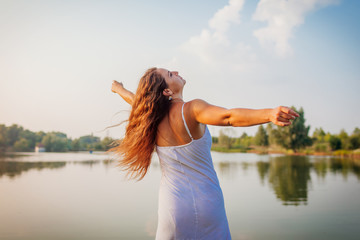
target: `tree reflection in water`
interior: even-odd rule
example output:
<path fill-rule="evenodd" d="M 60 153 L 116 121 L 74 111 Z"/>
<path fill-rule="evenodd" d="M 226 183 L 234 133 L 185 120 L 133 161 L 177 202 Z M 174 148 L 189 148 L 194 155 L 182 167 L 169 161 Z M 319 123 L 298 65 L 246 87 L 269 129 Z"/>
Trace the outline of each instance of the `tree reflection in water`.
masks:
<path fill-rule="evenodd" d="M 0 161 L 0 178 L 3 176 L 7 176 L 11 178 L 14 178 L 21 175 L 24 172 L 28 171 L 32 169 L 35 169 L 39 171 L 45 169 L 56 169 L 65 167 L 66 163 L 65 161 L 57 162 L 26 162 L 6 161 Z"/>
<path fill-rule="evenodd" d="M 257 163 L 259 175 L 263 178 L 267 176 L 271 187 L 272 187 L 278 199 L 282 200 L 284 205 L 295 205 L 306 204 L 307 202 L 308 184 L 311 180 L 310 173 L 311 164 L 308 157 L 298 157 L 295 159 L 290 156 L 281 156 L 283 157 L 270 158 L 269 162 L 259 162 Z"/>
<path fill-rule="evenodd" d="M 355 175 L 359 181 L 360 179 L 360 160 L 325 157 L 303 156 L 283 156 L 273 157 L 269 156 L 268 161 L 257 161 L 256 163 L 246 162 L 227 161 L 218 163 L 219 173 L 220 176 L 230 179 L 235 179 L 241 170 L 245 172 L 252 166 L 256 166 L 260 178 L 263 185 L 268 182 L 270 187 L 272 188 L 277 198 L 285 205 L 307 205 L 309 187 L 311 184 L 311 172 L 315 173 L 317 177 L 324 179 L 328 174 L 337 175 L 339 174 L 346 180 L 350 174 Z"/>
<path fill-rule="evenodd" d="M 94 167 L 92 166 L 98 164 L 103 161 L 99 160 L 87 160 L 85 161 L 76 161 L 72 162 L 75 164 L 79 164 L 81 165 L 88 166 L 90 168 Z"/>
<path fill-rule="evenodd" d="M 227 161 L 217 161 L 216 167 L 219 175 L 229 179 L 236 179 L 241 172 L 245 173 L 248 171 L 252 171 L 251 167 L 256 167 L 263 186 L 267 181 L 277 197 L 285 205 L 296 205 L 307 204 L 308 192 L 311 181 L 311 174 L 315 174 L 319 179 L 325 179 L 328 174 L 335 175 L 341 175 L 346 181 L 350 174 L 355 175 L 360 182 L 360 160 L 325 157 L 303 156 L 269 156 L 267 157 L 261 157 L 262 161 L 254 161 L 250 160 L 238 161 L 231 160 Z M 68 164 L 78 164 L 91 167 L 102 162 L 106 168 L 114 168 L 116 161 L 108 159 L 102 161 L 98 160 L 72 161 L 73 162 L 63 161 L 42 162 L 8 161 L 4 161 L 0 159 L 0 178 L 4 176 L 11 178 L 19 177 L 24 172 L 34 169 L 40 171 L 44 169 L 59 169 L 63 168 Z M 154 161 L 151 166 L 157 171 L 160 171 L 159 164 Z"/>
<path fill-rule="evenodd" d="M 0 158 L 0 178 L 4 176 L 6 176 L 12 179 L 21 176 L 22 173 L 34 169 L 40 171 L 46 169 L 58 169 L 62 168 L 66 166 L 66 164 L 78 164 L 90 167 L 91 168 L 96 164 L 107 161 L 110 163 L 112 161 L 104 160 L 105 161 L 96 160 L 74 161 L 70 162 L 66 161 L 44 162 L 35 162 L 13 161 L 2 161 Z"/>

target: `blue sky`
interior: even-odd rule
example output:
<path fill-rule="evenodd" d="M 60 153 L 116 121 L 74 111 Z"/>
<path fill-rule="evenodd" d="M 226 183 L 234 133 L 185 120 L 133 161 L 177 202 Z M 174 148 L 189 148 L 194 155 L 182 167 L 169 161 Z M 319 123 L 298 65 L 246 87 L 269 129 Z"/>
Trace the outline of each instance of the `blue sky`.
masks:
<path fill-rule="evenodd" d="M 187 81 L 184 92 L 185 100 L 201 98 L 213 104 L 225 107 L 266 108 L 281 105 L 303 107 L 307 124 L 311 126 L 311 131 L 318 127 L 335 134 L 344 129 L 350 134 L 355 127 L 360 127 L 360 32 L 359 1 L 351 0 L 291 0 L 177 1 L 0 1 L 0 123 L 8 125 L 15 123 L 33 131 L 61 131 L 73 138 L 92 133 L 99 136 L 121 137 L 124 128 L 114 128 L 100 132 L 106 127 L 126 119 L 130 107 L 110 90 L 112 79 L 121 80 L 128 89 L 135 91 L 139 79 L 146 69 L 153 66 L 177 70 Z M 236 128 L 235 133 L 240 134 L 244 131 L 253 135 L 258 127 Z M 217 135 L 220 128 L 210 127 L 212 134 Z"/>

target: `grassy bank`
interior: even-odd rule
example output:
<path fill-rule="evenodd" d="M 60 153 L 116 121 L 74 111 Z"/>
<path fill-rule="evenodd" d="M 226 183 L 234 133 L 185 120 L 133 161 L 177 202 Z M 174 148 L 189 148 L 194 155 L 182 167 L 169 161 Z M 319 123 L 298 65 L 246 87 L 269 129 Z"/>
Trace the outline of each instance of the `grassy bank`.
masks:
<path fill-rule="evenodd" d="M 268 154 L 272 154 L 277 153 L 289 155 L 304 155 L 327 156 L 333 156 L 345 158 L 353 158 L 360 159 L 360 149 L 352 150 L 345 150 L 327 151 L 319 152 L 314 150 L 310 148 L 303 149 L 296 152 L 290 149 L 286 149 L 277 147 L 268 147 L 252 146 L 248 148 L 240 147 L 234 147 L 228 148 L 224 146 L 220 146 L 214 143 L 211 149 L 212 151 L 228 153 L 238 153 L 236 152 L 245 153 Z"/>

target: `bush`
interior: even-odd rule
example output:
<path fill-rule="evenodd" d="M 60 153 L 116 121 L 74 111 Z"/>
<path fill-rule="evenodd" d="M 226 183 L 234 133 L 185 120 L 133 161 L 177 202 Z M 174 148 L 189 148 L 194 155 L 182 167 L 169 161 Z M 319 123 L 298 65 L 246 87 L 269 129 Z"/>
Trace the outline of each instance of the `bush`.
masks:
<path fill-rule="evenodd" d="M 314 147 L 315 152 L 327 152 L 328 150 L 328 144 L 326 143 L 316 143 Z"/>

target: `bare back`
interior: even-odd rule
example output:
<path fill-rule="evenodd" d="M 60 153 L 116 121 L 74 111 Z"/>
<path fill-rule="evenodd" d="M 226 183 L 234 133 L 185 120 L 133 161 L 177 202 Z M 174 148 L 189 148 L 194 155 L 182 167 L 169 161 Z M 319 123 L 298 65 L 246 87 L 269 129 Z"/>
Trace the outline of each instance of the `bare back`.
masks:
<path fill-rule="evenodd" d="M 192 141 L 185 127 L 182 117 L 182 110 L 183 102 L 177 102 L 171 104 L 169 112 L 164 118 L 159 125 L 158 128 L 156 143 L 159 146 L 174 146 L 183 145 L 188 143 Z M 192 115 L 189 109 L 191 102 L 187 102 L 184 106 L 183 112 L 185 120 L 191 134 L 194 139 L 198 139 L 202 137 L 205 131 L 205 125 L 201 123 L 198 123 Z"/>

